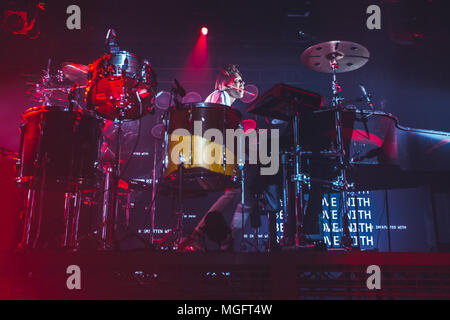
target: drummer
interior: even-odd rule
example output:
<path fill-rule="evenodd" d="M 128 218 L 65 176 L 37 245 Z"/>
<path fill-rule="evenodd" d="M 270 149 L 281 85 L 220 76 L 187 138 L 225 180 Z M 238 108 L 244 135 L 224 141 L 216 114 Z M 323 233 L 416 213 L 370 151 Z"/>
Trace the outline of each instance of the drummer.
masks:
<path fill-rule="evenodd" d="M 242 75 L 238 69 L 236 65 L 229 65 L 225 68 L 222 68 L 219 73 L 216 79 L 215 86 L 215 90 L 206 98 L 205 102 L 211 103 L 215 103 L 224 105 L 231 106 L 235 101 L 244 97 L 244 87 L 245 83 L 242 78 Z"/>
<path fill-rule="evenodd" d="M 242 217 L 240 200 L 241 188 L 227 189 L 217 200 L 206 213 L 196 227 L 190 236 L 182 240 L 179 248 L 184 251 L 206 251 L 205 243 L 206 237 L 220 244 L 220 251 L 231 251 L 239 248 L 236 240 L 240 239 L 242 228 Z M 231 107 L 234 102 L 244 97 L 244 83 L 241 73 L 236 65 L 229 65 L 219 71 L 215 84 L 215 90 L 206 98 L 205 102 L 221 104 Z M 246 220 L 253 207 L 251 195 L 245 202 L 245 210 L 244 221 Z M 231 228 L 226 224 L 224 216 L 234 207 L 235 209 L 231 224 Z M 246 125 L 244 132 L 255 129 L 255 127 L 251 128 Z M 247 180 L 250 180 L 250 176 L 246 173 Z M 249 191 L 244 193 L 249 196 Z M 250 122 L 243 122 L 244 125 Z M 246 183 L 246 190 L 248 184 Z"/>

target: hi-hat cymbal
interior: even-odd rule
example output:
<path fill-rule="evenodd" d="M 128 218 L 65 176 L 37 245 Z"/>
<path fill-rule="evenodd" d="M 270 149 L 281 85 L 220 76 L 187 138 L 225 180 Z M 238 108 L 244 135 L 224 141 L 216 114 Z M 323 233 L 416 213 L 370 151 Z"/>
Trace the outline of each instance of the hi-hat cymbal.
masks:
<path fill-rule="evenodd" d="M 315 71 L 328 73 L 332 73 L 333 71 L 329 63 L 335 59 L 339 66 L 336 70 L 336 73 L 340 73 L 357 70 L 368 62 L 370 55 L 368 50 L 363 46 L 353 42 L 345 41 L 341 41 L 331 41 L 317 44 L 306 49 L 301 56 L 302 63 L 307 67 Z"/>
<path fill-rule="evenodd" d="M 70 80 L 76 82 L 80 85 L 86 85 L 87 83 L 87 76 L 89 68 L 89 66 L 72 63 L 64 63 L 62 70 L 63 74 Z"/>

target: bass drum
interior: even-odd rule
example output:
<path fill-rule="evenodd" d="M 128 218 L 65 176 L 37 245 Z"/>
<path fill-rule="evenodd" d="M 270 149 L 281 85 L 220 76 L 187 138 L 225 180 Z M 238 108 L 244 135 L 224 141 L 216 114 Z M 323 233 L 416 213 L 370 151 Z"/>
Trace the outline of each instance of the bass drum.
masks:
<path fill-rule="evenodd" d="M 164 152 L 163 171 L 164 182 L 177 189 L 179 181 L 179 164 L 182 162 L 183 190 L 200 191 L 222 191 L 228 188 L 236 187 L 239 177 L 239 167 L 237 162 L 235 148 L 229 149 L 225 146 L 227 129 L 237 129 L 241 120 L 241 113 L 237 110 L 224 105 L 208 103 L 197 103 L 193 104 L 186 104 L 179 107 L 170 109 L 165 120 L 164 138 L 166 147 Z M 216 136 L 213 138 L 205 136 L 206 132 Z M 222 141 L 218 140 L 218 136 L 223 136 Z"/>
<path fill-rule="evenodd" d="M 99 148 L 102 138 L 103 121 L 80 111 L 68 111 L 63 108 L 42 106 L 30 108 L 22 115 L 22 122 L 20 127 L 21 135 L 21 141 L 19 155 L 20 167 L 17 179 L 19 185 L 28 188 L 39 188 L 43 182 L 45 189 L 50 190 L 67 192 L 91 188 L 96 184 L 98 172 L 97 167 L 99 155 Z"/>

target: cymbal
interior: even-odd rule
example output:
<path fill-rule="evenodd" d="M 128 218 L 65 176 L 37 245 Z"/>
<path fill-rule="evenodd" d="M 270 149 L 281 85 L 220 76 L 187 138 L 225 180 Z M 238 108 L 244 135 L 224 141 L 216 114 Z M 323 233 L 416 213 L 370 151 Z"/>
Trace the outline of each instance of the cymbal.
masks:
<path fill-rule="evenodd" d="M 86 85 L 87 83 L 87 76 L 89 68 L 89 66 L 72 63 L 64 63 L 62 70 L 63 74 L 70 80 L 76 82 L 80 85 Z"/>
<path fill-rule="evenodd" d="M 341 41 L 330 41 L 317 44 L 306 49 L 301 56 L 302 63 L 307 67 L 315 71 L 327 73 L 333 73 L 330 63 L 334 58 L 339 66 L 336 70 L 336 73 L 340 73 L 352 71 L 360 68 L 368 62 L 370 55 L 368 50 L 363 46 L 353 42 L 345 41 Z"/>

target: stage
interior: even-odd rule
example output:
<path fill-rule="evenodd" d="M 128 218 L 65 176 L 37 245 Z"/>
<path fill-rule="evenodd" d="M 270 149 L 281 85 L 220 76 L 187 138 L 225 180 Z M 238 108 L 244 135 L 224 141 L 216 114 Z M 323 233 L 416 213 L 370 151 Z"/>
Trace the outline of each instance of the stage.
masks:
<path fill-rule="evenodd" d="M 231 2 L 202 0 L 169 2 L 117 1 L 45 1 L 23 0 L 0 3 L 0 189 L 0 299 L 87 300 L 107 299 L 172 300 L 186 306 L 183 301 L 357 300 L 450 299 L 450 71 L 445 54 L 450 50 L 449 21 L 444 0 L 349 1 L 301 0 Z"/>
<path fill-rule="evenodd" d="M 52 251 L 38 252 L 0 252 L 0 299 L 121 299 L 182 300 L 289 300 L 324 299 L 450 299 L 450 253 L 391 253 L 369 252 L 321 252 L 290 250 L 277 253 L 185 253 L 146 251 L 108 252 L 77 252 L 73 253 Z M 367 279 L 373 274 L 366 269 L 373 264 L 379 266 L 381 278 L 380 289 L 368 290 Z M 68 266 L 78 266 L 80 273 L 80 289 L 68 290 L 67 283 L 72 272 L 67 273 Z"/>

